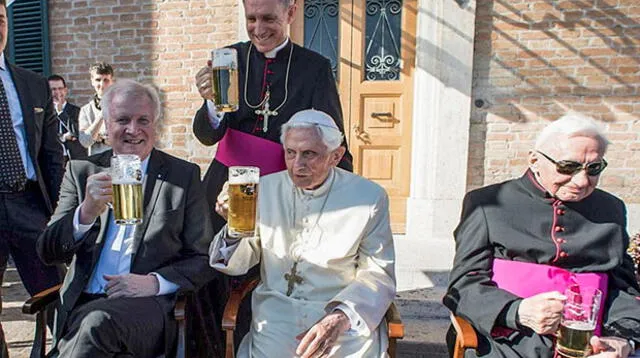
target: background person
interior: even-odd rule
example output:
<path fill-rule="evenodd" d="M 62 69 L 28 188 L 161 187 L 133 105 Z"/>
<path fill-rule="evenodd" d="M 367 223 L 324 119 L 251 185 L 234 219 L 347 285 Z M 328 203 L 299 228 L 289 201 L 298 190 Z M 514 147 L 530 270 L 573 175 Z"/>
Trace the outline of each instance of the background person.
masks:
<path fill-rule="evenodd" d="M 68 93 L 66 82 L 62 76 L 54 75 L 48 76 L 48 80 L 53 99 L 54 107 L 57 113 L 59 121 L 58 132 L 59 138 L 63 146 L 63 152 L 66 162 L 70 159 L 86 159 L 88 154 L 87 149 L 82 146 L 78 140 L 78 120 L 80 108 L 72 104 L 67 102 L 66 97 Z"/>
<path fill-rule="evenodd" d="M 101 106 L 101 101 L 103 94 L 114 82 L 114 71 L 112 66 L 103 62 L 93 64 L 90 68 L 90 77 L 91 83 L 95 91 L 95 93 L 91 101 L 82 107 L 79 116 L 79 140 L 82 145 L 88 149 L 88 154 L 91 155 L 101 153 L 111 148 L 108 143 L 108 139 Z"/>

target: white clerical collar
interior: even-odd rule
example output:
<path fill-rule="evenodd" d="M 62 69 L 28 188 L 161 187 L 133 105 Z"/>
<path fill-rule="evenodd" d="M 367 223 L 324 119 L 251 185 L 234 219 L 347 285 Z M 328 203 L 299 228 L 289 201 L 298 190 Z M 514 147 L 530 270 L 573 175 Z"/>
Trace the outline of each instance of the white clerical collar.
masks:
<path fill-rule="evenodd" d="M 263 54 L 267 58 L 275 58 L 278 52 L 282 49 L 288 44 L 289 40 L 289 38 L 286 38 L 284 42 L 273 49 Z"/>
<path fill-rule="evenodd" d="M 63 112 L 67 104 L 67 101 L 66 101 L 62 104 L 61 109 L 60 111 L 57 111 L 57 109 L 56 110 L 57 113 L 58 115 Z M 55 106 L 55 102 L 54 105 L 55 108 L 58 108 L 56 107 Z"/>
<path fill-rule="evenodd" d="M 327 194 L 330 188 L 333 181 L 333 177 L 335 176 L 335 169 L 331 167 L 329 174 L 325 180 L 318 188 L 314 189 L 307 189 L 297 188 L 303 196 L 308 197 L 318 197 Z"/>

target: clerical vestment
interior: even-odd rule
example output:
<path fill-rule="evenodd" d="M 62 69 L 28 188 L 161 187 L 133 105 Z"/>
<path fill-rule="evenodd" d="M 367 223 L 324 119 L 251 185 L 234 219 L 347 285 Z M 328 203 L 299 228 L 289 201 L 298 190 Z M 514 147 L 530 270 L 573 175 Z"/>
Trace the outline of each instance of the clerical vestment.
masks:
<path fill-rule="evenodd" d="M 243 239 L 229 249 L 224 242 L 225 229 L 218 235 L 210 248 L 211 263 L 214 268 L 231 275 L 241 275 L 260 262 L 261 283 L 254 292 L 252 298 L 253 317 L 250 333 L 243 339 L 238 356 L 243 357 L 294 357 L 298 341 L 295 337 L 309 329 L 339 304 L 355 313 L 357 318 L 350 331 L 340 336 L 331 353 L 331 357 L 385 357 L 387 346 L 387 333 L 383 318 L 395 294 L 394 251 L 389 218 L 388 197 L 380 185 L 336 167 L 321 187 L 310 192 L 295 188 L 287 172 L 283 171 L 261 178 L 259 189 L 259 236 Z"/>
<path fill-rule="evenodd" d="M 344 134 L 342 111 L 335 80 L 332 74 L 329 60 L 318 53 L 294 44 L 289 40 L 288 44 L 276 53 L 276 58 L 267 58 L 254 47 L 249 51 L 250 42 L 237 43 L 231 46 L 238 52 L 239 84 L 239 108 L 236 112 L 226 113 L 217 128 L 212 128 L 208 115 L 206 101 L 194 116 L 193 131 L 198 140 L 205 145 L 214 145 L 222 139 L 229 128 L 280 144 L 281 127 L 294 114 L 302 110 L 311 108 L 325 112 L 333 118 L 340 131 Z M 213 160 L 204 178 L 209 202 L 212 208 L 221 189 L 228 176 L 227 166 L 217 160 Z M 270 110 L 277 109 L 278 114 L 269 116 L 267 132 L 263 131 L 264 117 L 255 113 L 256 109 L 249 106 L 257 106 L 263 99 L 268 88 L 270 95 Z M 352 171 L 351 156 L 348 150 L 338 167 Z M 215 232 L 226 223 L 212 210 L 212 216 Z M 233 165 L 247 165 L 247 163 L 237 163 Z M 248 78 L 246 71 L 248 63 Z"/>
<path fill-rule="evenodd" d="M 571 273 L 600 273 L 608 276 L 607 300 L 603 304 L 603 335 L 623 337 L 640 342 L 640 288 L 635 279 L 632 261 L 625 251 L 630 241 L 626 231 L 626 213 L 624 203 L 612 195 L 598 189 L 580 202 L 564 202 L 552 197 L 539 185 L 531 171 L 527 171 L 521 178 L 471 191 L 465 197 L 461 222 L 455 231 L 456 253 L 448 289 L 443 302 L 455 314 L 467 319 L 479 334 L 479 351 L 470 356 L 487 357 L 530 357 L 553 358 L 555 339 L 553 335 L 539 335 L 517 323 L 516 314 L 521 297 L 499 287 L 492 279 L 496 259 L 546 265 L 563 269 Z M 521 277 L 523 284 L 533 285 L 532 276 Z"/>

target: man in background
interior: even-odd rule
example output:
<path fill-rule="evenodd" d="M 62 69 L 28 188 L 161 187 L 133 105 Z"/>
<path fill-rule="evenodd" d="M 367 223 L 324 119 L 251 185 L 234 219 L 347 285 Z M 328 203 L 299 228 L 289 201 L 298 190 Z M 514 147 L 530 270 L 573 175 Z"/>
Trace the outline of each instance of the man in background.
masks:
<path fill-rule="evenodd" d="M 90 68 L 90 77 L 95 93 L 91 101 L 81 108 L 79 119 L 79 140 L 82 145 L 88 149 L 88 154 L 91 155 L 101 153 L 111 148 L 107 141 L 106 128 L 103 119 L 101 105 L 101 101 L 103 94 L 114 82 L 114 71 L 111 65 L 103 62 L 93 64 Z"/>
<path fill-rule="evenodd" d="M 44 229 L 57 203 L 59 189 L 63 173 L 62 149 L 57 139 L 58 121 L 54 110 L 49 87 L 46 79 L 32 72 L 9 64 L 3 53 L 7 43 L 8 23 L 6 0 L 0 0 L 0 286 L 2 281 L 8 260 L 11 254 L 26 289 L 31 295 L 60 283 L 60 276 L 56 267 L 47 267 L 39 260 L 35 249 L 37 238 Z M 2 350 L 3 342 L 0 342 L 0 357 Z"/>
<path fill-rule="evenodd" d="M 58 131 L 59 138 L 62 143 L 65 162 L 71 159 L 87 159 L 87 149 L 82 146 L 78 140 L 78 119 L 80 111 L 79 107 L 67 102 L 66 97 L 68 93 L 66 82 L 62 76 L 54 74 L 48 77 L 48 80 L 52 95 L 55 109 L 58 115 L 59 122 Z"/>

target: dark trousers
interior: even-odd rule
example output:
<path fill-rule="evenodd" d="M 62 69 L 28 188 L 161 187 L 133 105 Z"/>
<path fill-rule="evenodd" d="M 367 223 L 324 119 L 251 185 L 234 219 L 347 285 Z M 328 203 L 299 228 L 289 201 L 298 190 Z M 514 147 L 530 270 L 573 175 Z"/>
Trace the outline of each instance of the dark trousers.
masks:
<path fill-rule="evenodd" d="M 171 310 L 170 298 L 166 296 L 154 297 L 126 298 L 119 298 L 111 299 L 107 298 L 85 299 L 81 296 L 80 304 L 72 311 L 66 325 L 65 332 L 57 345 L 59 357 L 88 358 L 127 357 L 146 358 L 157 357 L 165 352 L 165 329 L 175 328 L 175 321 L 169 317 Z"/>
<path fill-rule="evenodd" d="M 25 192 L 13 193 L 0 192 L 0 286 L 3 280 L 9 256 L 12 256 L 21 279 L 28 293 L 33 296 L 34 294 L 61 283 L 63 275 L 62 271 L 57 267 L 44 265 L 36 254 L 36 240 L 46 226 L 48 218 L 45 212 L 45 206 L 41 195 L 35 184 L 30 184 Z M 48 326 L 52 327 L 52 317 L 50 317 Z M 0 297 L 0 313 L 1 311 L 1 295 Z"/>

